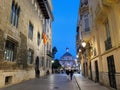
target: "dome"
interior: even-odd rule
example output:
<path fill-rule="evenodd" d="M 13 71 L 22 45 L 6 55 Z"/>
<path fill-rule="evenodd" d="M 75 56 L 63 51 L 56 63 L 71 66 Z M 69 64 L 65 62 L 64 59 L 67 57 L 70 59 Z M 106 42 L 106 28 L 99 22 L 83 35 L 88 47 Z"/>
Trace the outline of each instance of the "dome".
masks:
<path fill-rule="evenodd" d="M 71 53 L 68 52 L 68 50 L 66 50 L 66 53 L 62 55 L 61 60 L 74 60 L 74 58 Z"/>

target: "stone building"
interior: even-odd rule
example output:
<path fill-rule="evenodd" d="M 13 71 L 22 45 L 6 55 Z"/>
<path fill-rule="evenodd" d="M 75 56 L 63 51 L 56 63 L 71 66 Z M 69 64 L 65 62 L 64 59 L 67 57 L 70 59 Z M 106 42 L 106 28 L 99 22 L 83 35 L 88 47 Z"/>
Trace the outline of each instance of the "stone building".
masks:
<path fill-rule="evenodd" d="M 87 71 L 88 67 L 88 59 L 86 56 L 84 56 L 87 55 L 83 52 L 85 49 L 81 47 L 83 47 L 81 43 L 88 42 L 90 37 L 90 32 L 91 34 L 90 30 L 90 26 L 89 22 L 90 24 L 89 11 L 88 0 L 81 0 L 81 3 L 79 11 L 79 15 L 78 19 L 77 28 L 76 33 L 77 31 L 76 40 L 76 49 L 77 53 L 81 53 L 80 55 L 82 55 L 78 58 L 82 59 L 77 61 L 81 63 L 82 70 L 82 74 L 85 76 L 88 76 L 88 69 Z M 82 53 L 84 53 L 85 55 L 83 55 Z"/>
<path fill-rule="evenodd" d="M 75 69 L 76 68 L 76 64 L 75 59 L 72 55 L 73 54 L 69 53 L 69 49 L 67 47 L 66 51 L 61 57 L 59 61 L 59 62 L 63 68 L 67 69 L 70 68 L 74 68 Z"/>
<path fill-rule="evenodd" d="M 38 76 L 42 76 L 45 75 L 47 70 L 51 71 L 51 61 L 52 53 L 51 55 L 52 45 L 51 41 L 52 39 L 52 29 L 51 25 L 53 20 L 52 11 L 52 7 L 51 0 L 5 0 L 1 0 L 0 3 L 0 87 L 3 87 L 7 85 L 18 83 L 22 81 L 27 80 L 33 78 L 35 78 L 36 74 L 36 70 L 38 70 L 40 71 L 40 75 Z"/>
<path fill-rule="evenodd" d="M 91 79 L 104 85 L 115 89 L 120 90 L 120 67 L 119 69 L 120 62 L 119 58 L 120 58 L 119 54 L 120 52 L 120 31 L 119 27 L 120 21 L 120 15 L 119 17 L 120 11 L 120 1 L 118 0 L 88 0 L 89 19 L 90 32 L 85 34 L 82 33 L 83 28 L 81 28 L 85 25 L 80 23 L 82 23 L 82 16 L 80 16 L 84 13 L 80 11 L 86 11 L 82 8 L 86 6 L 84 5 L 80 6 L 79 13 L 79 18 L 77 28 L 77 37 L 82 37 L 80 38 L 76 38 L 77 40 L 76 44 L 77 48 L 77 52 L 79 56 L 80 61 L 83 67 L 82 68 L 83 73 L 85 72 L 89 73 L 86 76 Z M 85 66 L 83 62 L 86 60 L 87 60 L 87 67 Z M 82 46 L 83 42 L 84 41 L 86 45 L 84 48 L 83 45 Z M 87 0 L 83 0 L 81 1 L 85 1 Z"/>

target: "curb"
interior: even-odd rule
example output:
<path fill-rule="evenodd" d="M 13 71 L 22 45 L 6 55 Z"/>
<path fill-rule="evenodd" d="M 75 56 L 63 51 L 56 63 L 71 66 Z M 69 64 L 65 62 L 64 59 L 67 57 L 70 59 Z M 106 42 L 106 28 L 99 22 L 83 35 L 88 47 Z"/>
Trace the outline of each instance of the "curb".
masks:
<path fill-rule="evenodd" d="M 81 90 L 80 86 L 77 81 L 76 77 L 74 76 L 76 84 L 79 89 L 80 90 Z"/>

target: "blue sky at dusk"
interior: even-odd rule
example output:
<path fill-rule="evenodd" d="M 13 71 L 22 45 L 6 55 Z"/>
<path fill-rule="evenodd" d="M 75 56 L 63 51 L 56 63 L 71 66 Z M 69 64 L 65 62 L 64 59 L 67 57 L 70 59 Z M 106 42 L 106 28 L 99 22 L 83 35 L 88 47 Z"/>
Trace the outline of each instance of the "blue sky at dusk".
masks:
<path fill-rule="evenodd" d="M 55 56 L 57 57 L 54 57 L 58 59 L 66 52 L 66 48 L 69 48 L 69 52 L 74 56 L 76 56 L 76 51 L 75 46 L 76 48 L 75 44 L 76 46 L 76 37 L 75 39 L 76 33 L 76 27 L 77 23 L 78 13 L 79 4 L 80 0 L 52 0 L 53 8 L 54 21 L 52 25 L 52 44 L 53 48 L 55 45 L 58 51 Z"/>

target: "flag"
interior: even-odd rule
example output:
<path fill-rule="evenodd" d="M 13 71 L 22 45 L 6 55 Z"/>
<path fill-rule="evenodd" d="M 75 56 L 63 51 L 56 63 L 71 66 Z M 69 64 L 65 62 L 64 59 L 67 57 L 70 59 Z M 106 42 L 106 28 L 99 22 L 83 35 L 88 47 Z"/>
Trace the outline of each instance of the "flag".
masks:
<path fill-rule="evenodd" d="M 47 38 L 46 33 L 43 33 L 42 38 L 43 36 L 43 42 L 45 46 L 47 42 Z"/>

